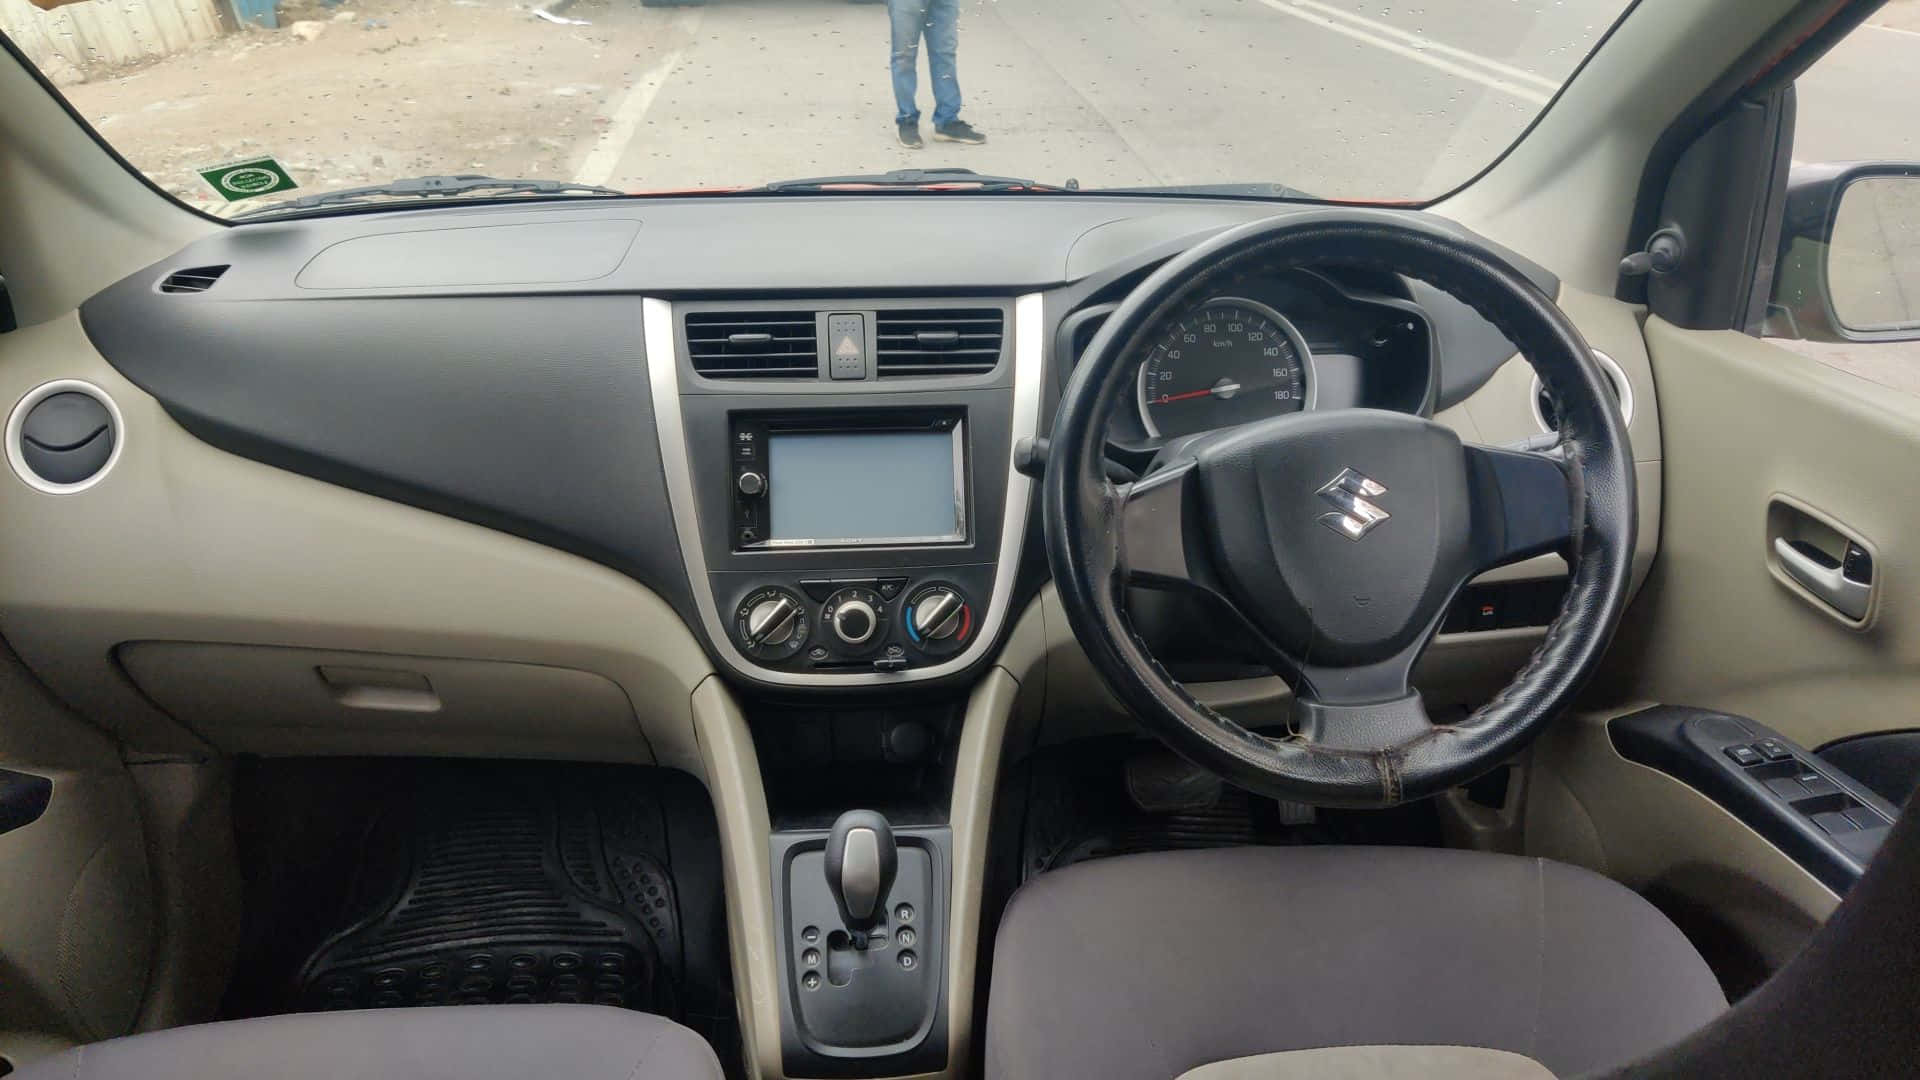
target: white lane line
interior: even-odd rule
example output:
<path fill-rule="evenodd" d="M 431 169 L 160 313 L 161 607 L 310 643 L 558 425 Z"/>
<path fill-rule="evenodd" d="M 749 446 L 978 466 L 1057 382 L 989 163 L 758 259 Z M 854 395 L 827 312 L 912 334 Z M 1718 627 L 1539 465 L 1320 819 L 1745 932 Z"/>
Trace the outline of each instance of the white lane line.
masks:
<path fill-rule="evenodd" d="M 607 182 L 628 150 L 646 113 L 683 58 L 685 50 L 683 46 L 672 51 L 638 79 L 609 115 L 610 125 L 602 132 L 576 172 L 575 181 L 582 184 L 602 185 Z M 698 27 L 700 12 L 681 12 L 674 22 L 674 28 L 689 38 Z"/>
<path fill-rule="evenodd" d="M 1867 23 L 1866 26 L 1871 29 L 1911 36 L 1920 36 L 1920 30 L 1917 30 L 1874 23 Z"/>
<path fill-rule="evenodd" d="M 1266 7 L 1358 40 L 1432 68 L 1488 87 L 1520 100 L 1544 106 L 1551 97 L 1530 86 L 1489 74 L 1482 70 L 1454 62 L 1433 54 L 1432 49 L 1418 49 L 1387 36 L 1380 35 L 1359 26 L 1332 19 L 1283 0 L 1260 0 Z"/>
<path fill-rule="evenodd" d="M 1556 80 L 1459 48 L 1393 26 L 1316 0 L 1291 0 L 1294 4 L 1337 19 L 1341 19 L 1379 34 L 1396 39 L 1426 51 L 1437 52 L 1487 69 L 1495 73 L 1517 81 L 1534 84 L 1550 94 L 1558 91 L 1561 84 Z"/>

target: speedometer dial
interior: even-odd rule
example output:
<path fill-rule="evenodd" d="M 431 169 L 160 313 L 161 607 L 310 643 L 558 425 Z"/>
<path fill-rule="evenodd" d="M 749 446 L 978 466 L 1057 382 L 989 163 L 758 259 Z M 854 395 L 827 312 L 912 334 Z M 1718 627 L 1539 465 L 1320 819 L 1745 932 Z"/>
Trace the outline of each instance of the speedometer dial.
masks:
<path fill-rule="evenodd" d="M 1310 387 L 1309 354 L 1297 331 L 1281 315 L 1262 304 L 1239 298 L 1216 298 L 1174 323 L 1153 346 L 1139 372 L 1139 409 L 1147 432 L 1158 437 L 1174 437 L 1245 423 L 1305 408 Z"/>

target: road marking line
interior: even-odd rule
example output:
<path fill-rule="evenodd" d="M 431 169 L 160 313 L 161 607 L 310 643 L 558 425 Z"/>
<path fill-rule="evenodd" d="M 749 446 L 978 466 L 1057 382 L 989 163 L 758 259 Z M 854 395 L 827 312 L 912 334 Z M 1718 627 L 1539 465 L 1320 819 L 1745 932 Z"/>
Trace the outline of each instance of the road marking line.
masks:
<path fill-rule="evenodd" d="M 1551 97 L 1532 87 L 1494 76 L 1477 69 L 1453 62 L 1434 55 L 1432 49 L 1418 49 L 1361 27 L 1331 19 L 1283 0 L 1260 0 L 1266 7 L 1353 38 L 1435 69 L 1482 85 L 1523 101 L 1544 107 Z"/>
<path fill-rule="evenodd" d="M 1912 36 L 1920 36 L 1920 30 L 1885 25 L 1874 23 L 1864 24 L 1869 28 L 1881 31 Z"/>
<path fill-rule="evenodd" d="M 1555 80 L 1416 33 L 1409 32 L 1385 23 L 1314 0 L 1292 0 L 1296 5 L 1314 10 L 1333 18 L 1342 19 L 1380 34 L 1395 38 L 1424 50 L 1441 53 L 1488 69 L 1498 74 L 1520 81 L 1534 84 L 1550 93 L 1557 92 L 1561 84 Z"/>
<path fill-rule="evenodd" d="M 641 76 L 611 113 L 609 127 L 598 138 L 576 173 L 575 183 L 605 185 L 628 150 L 646 113 L 683 58 L 685 46 L 672 51 L 660 62 Z M 682 12 L 674 21 L 676 28 L 690 37 L 698 26 L 700 12 Z"/>

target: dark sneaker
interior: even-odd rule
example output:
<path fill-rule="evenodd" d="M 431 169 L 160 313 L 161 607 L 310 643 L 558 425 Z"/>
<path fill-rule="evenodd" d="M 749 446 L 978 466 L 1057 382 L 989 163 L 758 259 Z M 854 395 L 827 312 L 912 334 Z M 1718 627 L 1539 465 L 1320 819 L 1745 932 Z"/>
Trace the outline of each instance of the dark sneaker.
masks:
<path fill-rule="evenodd" d="M 943 125 L 937 125 L 934 130 L 934 137 L 938 140 L 970 144 L 981 144 L 987 141 L 985 135 L 979 132 L 963 121 L 956 120 Z"/>
<path fill-rule="evenodd" d="M 898 141 L 903 146 L 909 149 L 922 149 L 924 145 L 917 121 L 897 121 L 897 128 Z"/>

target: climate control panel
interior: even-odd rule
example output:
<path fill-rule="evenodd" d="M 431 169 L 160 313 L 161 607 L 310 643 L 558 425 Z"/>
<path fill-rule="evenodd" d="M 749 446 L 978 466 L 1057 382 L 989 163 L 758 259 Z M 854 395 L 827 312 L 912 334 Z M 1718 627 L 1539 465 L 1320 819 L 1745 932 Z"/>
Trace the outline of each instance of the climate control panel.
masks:
<path fill-rule="evenodd" d="M 731 629 L 736 647 L 760 665 L 787 671 L 900 671 L 953 657 L 970 644 L 981 621 L 964 579 L 975 576 L 971 567 L 957 567 L 946 573 L 844 577 L 798 576 L 778 581 L 760 577 L 740 590 L 732 610 Z"/>

